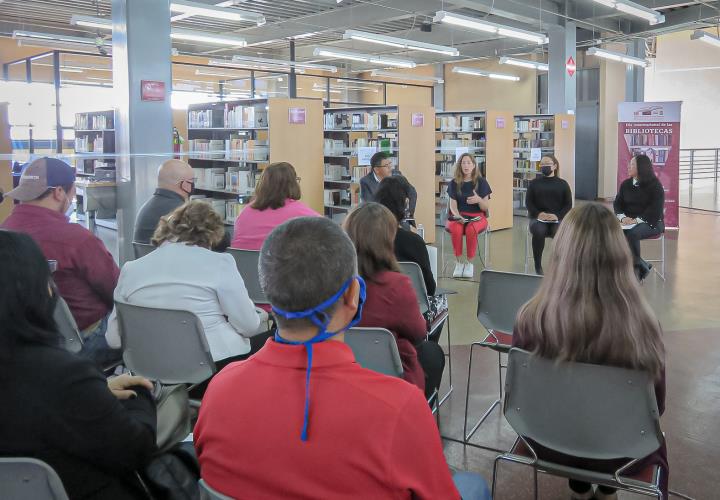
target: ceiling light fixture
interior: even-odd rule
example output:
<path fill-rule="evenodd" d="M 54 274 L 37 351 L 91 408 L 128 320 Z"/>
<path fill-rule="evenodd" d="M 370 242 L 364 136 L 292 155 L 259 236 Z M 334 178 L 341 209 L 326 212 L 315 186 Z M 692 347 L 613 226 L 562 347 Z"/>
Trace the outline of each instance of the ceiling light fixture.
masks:
<path fill-rule="evenodd" d="M 514 58 L 510 57 L 500 57 L 500 64 L 504 64 L 533 69 L 540 71 L 549 71 L 549 65 L 545 63 L 540 62 Z"/>
<path fill-rule="evenodd" d="M 102 18 L 80 15 L 72 15 L 71 17 L 70 24 L 80 26 L 93 28 L 98 29 L 105 29 L 112 30 L 112 20 L 108 18 Z"/>
<path fill-rule="evenodd" d="M 291 67 L 310 70 L 328 71 L 335 74 L 338 70 L 336 66 L 307 63 L 285 60 L 280 60 L 268 58 L 263 58 L 241 55 L 236 55 L 232 57 L 234 62 L 241 62 L 245 61 L 253 63 L 268 64 Z"/>
<path fill-rule="evenodd" d="M 416 63 L 412 60 L 406 59 L 383 56 L 376 56 L 376 55 L 343 50 L 327 47 L 316 47 L 313 52 L 314 56 L 328 57 L 332 58 L 345 59 L 374 64 L 407 68 L 412 68 L 416 67 Z"/>
<path fill-rule="evenodd" d="M 649 22 L 650 25 L 660 24 L 665 22 L 665 16 L 654 10 L 629 0 L 593 0 L 595 2 L 633 16 L 641 18 Z"/>
<path fill-rule="evenodd" d="M 228 45 L 236 47 L 245 47 L 247 44 L 245 39 L 240 37 L 229 35 L 219 35 L 184 29 L 172 28 L 170 36 L 173 39 L 223 45 Z"/>
<path fill-rule="evenodd" d="M 452 72 L 455 73 L 468 75 L 475 76 L 487 77 L 493 79 L 497 79 L 511 81 L 520 81 L 520 77 L 513 75 L 503 74 L 480 70 L 479 69 L 463 67 L 453 67 Z"/>
<path fill-rule="evenodd" d="M 371 76 L 377 76 L 389 78 L 413 81 L 432 82 L 440 84 L 444 82 L 443 78 L 437 77 L 408 74 L 396 73 L 391 71 L 379 70 L 372 70 Z"/>
<path fill-rule="evenodd" d="M 720 48 L 720 38 L 712 35 L 702 30 L 695 30 L 691 36 L 691 40 L 699 40 L 715 46 Z"/>
<path fill-rule="evenodd" d="M 437 11 L 433 21 L 436 22 L 441 22 L 495 34 L 502 36 L 530 41 L 540 45 L 548 43 L 548 38 L 545 34 L 528 31 L 512 27 L 491 22 L 481 19 L 465 16 L 444 11 Z"/>
<path fill-rule="evenodd" d="M 648 62 L 644 59 L 627 55 L 622 53 L 594 47 L 592 47 L 587 50 L 588 55 L 599 57 L 610 60 L 643 67 L 648 67 Z"/>
<path fill-rule="evenodd" d="M 235 62 L 227 60 L 217 59 L 212 59 L 208 61 L 208 66 L 213 66 L 237 68 L 245 70 L 251 69 L 256 70 L 272 72 L 281 71 L 290 71 L 290 66 L 280 64 L 276 62 L 274 63 L 267 63 L 243 62 L 239 61 Z M 296 68 L 296 73 L 300 74 L 304 74 L 305 70 L 301 68 Z"/>
<path fill-rule="evenodd" d="M 78 37 L 62 35 L 17 30 L 13 32 L 13 38 L 20 40 L 33 40 L 68 43 L 94 46 L 98 45 L 96 38 L 92 38 Z M 100 45 L 104 47 L 111 47 L 112 43 L 106 40 L 101 40 Z"/>
<path fill-rule="evenodd" d="M 415 50 L 436 53 L 451 56 L 459 56 L 459 50 L 455 48 L 451 47 L 404 39 L 382 35 L 353 30 L 346 30 L 343 35 L 343 39 L 349 39 L 384 45 L 411 50 Z"/>
<path fill-rule="evenodd" d="M 254 22 L 258 26 L 263 26 L 266 22 L 264 15 L 252 12 L 235 9 L 229 9 L 193 2 L 182 0 L 172 0 L 170 4 L 170 11 L 179 13 L 232 21 L 239 21 Z"/>

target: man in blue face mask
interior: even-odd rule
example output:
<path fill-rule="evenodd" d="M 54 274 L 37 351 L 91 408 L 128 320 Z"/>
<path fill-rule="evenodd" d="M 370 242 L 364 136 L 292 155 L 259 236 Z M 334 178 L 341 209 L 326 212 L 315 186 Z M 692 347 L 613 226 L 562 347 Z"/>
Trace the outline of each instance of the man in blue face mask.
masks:
<path fill-rule="evenodd" d="M 279 330 L 251 359 L 230 365 L 213 378 L 204 397 L 194 435 L 204 480 L 214 489 L 235 498 L 459 498 L 443 455 L 438 431 L 422 391 L 401 379 L 387 376 L 359 367 L 343 335 L 361 316 L 365 284 L 358 276 L 354 245 L 340 227 L 326 218 L 295 218 L 277 227 L 266 239 L 261 252 L 259 266 L 262 287 L 271 303 Z"/>

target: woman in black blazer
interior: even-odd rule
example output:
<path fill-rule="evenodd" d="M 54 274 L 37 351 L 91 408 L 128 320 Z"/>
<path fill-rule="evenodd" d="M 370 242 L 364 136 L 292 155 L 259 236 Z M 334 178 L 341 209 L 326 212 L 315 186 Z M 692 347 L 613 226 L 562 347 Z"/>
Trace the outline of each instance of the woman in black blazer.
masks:
<path fill-rule="evenodd" d="M 639 155 L 631 159 L 628 168 L 629 177 L 620 186 L 614 202 L 614 210 L 622 226 L 633 256 L 635 272 L 641 281 L 647 276 L 652 266 L 641 258 L 640 240 L 650 238 L 664 233 L 664 189 L 654 172 L 651 160 L 645 155 Z"/>
<path fill-rule="evenodd" d="M 63 349 L 53 318 L 53 311 L 57 300 L 51 291 L 49 266 L 38 246 L 27 235 L 0 230 L 0 383 L 3 388 L 3 401 L 0 407 L 0 457 L 32 457 L 46 462 L 58 473 L 70 499 L 126 499 L 143 498 L 133 472 L 142 466 L 155 450 L 156 422 L 155 405 L 151 393 L 152 383 L 140 377 L 124 375 L 108 380 L 98 371 L 94 364 Z"/>

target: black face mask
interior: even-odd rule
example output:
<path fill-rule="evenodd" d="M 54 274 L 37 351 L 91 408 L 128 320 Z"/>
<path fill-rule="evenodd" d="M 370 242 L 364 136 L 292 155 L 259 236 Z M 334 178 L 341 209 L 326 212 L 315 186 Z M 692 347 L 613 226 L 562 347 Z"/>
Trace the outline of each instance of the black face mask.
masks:
<path fill-rule="evenodd" d="M 548 165 L 544 165 L 542 166 L 541 167 L 541 171 L 543 175 L 547 177 L 551 175 L 552 175 L 552 166 Z"/>

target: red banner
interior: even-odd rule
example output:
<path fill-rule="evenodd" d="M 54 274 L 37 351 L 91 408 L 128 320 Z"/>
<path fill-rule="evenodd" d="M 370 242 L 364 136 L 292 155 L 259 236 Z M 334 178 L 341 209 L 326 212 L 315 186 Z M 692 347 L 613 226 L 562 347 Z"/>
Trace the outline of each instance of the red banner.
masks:
<path fill-rule="evenodd" d="M 651 159 L 655 172 L 665 191 L 665 228 L 679 228 L 679 163 L 681 102 L 675 102 L 628 102 L 619 104 L 618 115 L 618 186 L 628 177 L 627 168 L 632 157 L 643 153 Z"/>

